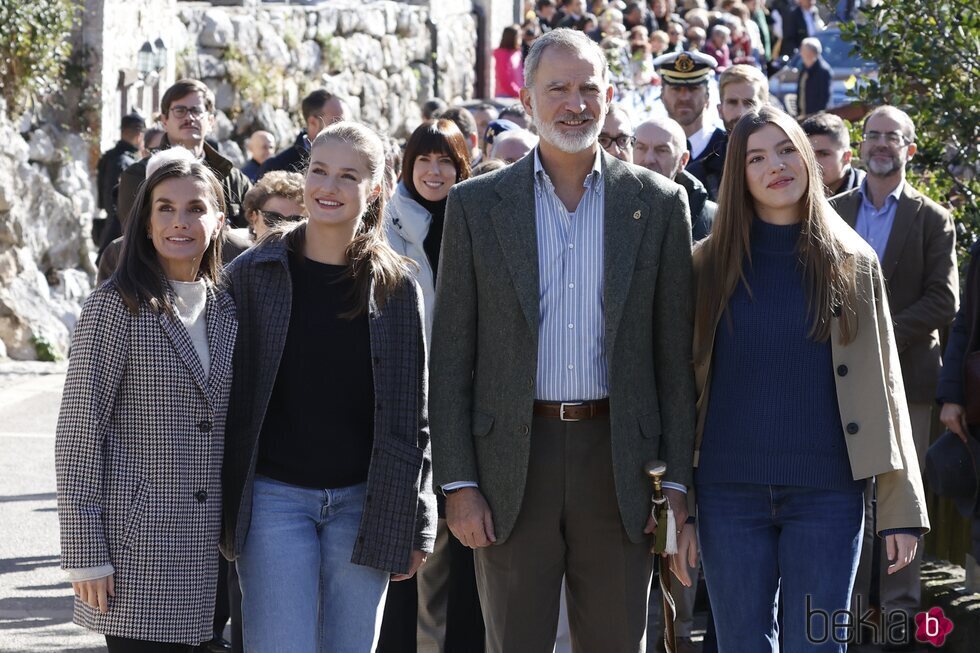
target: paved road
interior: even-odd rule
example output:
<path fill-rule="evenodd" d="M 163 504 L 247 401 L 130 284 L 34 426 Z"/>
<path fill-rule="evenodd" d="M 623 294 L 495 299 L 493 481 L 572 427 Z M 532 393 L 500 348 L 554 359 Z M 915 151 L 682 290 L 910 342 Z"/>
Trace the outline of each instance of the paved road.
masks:
<path fill-rule="evenodd" d="M 0 651 L 21 653 L 50 652 L 92 653 L 105 651 L 104 639 L 71 623 L 72 591 L 59 567 L 59 547 L 53 449 L 55 428 L 65 370 L 64 363 L 0 363 Z"/>

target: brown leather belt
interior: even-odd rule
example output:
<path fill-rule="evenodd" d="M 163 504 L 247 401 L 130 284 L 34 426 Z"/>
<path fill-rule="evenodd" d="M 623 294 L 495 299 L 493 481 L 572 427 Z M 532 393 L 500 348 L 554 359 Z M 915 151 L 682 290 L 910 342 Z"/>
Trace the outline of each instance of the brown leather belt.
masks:
<path fill-rule="evenodd" d="M 557 418 L 563 421 L 582 421 L 609 414 L 609 398 L 599 400 L 576 402 L 555 402 L 535 401 L 533 412 L 534 416 Z"/>

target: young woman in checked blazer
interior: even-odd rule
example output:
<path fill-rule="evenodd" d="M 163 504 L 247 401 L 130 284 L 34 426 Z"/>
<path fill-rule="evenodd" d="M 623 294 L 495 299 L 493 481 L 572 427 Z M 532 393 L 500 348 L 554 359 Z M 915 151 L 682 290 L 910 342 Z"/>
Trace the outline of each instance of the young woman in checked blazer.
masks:
<path fill-rule="evenodd" d="M 221 494 L 220 477 L 226 412 L 237 323 L 230 297 L 215 288 L 221 259 L 219 234 L 224 218 L 221 186 L 209 169 L 179 147 L 154 156 L 138 195 L 117 273 L 88 297 L 74 333 L 56 438 L 56 464 L 63 567 L 68 571 L 75 593 L 74 621 L 105 635 L 109 652 L 186 652 L 212 637 L 212 617 L 217 581 Z"/>
<path fill-rule="evenodd" d="M 391 250 L 383 235 L 385 154 L 379 137 L 365 127 L 345 121 L 323 129 L 312 144 L 304 194 L 309 220 L 270 233 L 226 270 L 240 322 L 229 416 L 229 437 L 223 478 L 226 494 L 222 551 L 237 563 L 242 593 L 245 650 L 262 653 L 274 651 L 369 653 L 375 649 L 388 582 L 410 579 L 433 547 L 436 520 L 426 408 L 426 355 L 422 297 L 406 260 Z"/>

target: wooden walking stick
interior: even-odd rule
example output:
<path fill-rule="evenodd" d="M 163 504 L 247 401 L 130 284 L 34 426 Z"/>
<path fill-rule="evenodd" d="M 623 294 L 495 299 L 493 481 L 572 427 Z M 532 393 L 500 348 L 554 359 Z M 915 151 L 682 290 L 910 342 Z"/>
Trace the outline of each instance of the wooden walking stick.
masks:
<path fill-rule="evenodd" d="M 667 500 L 662 491 L 662 481 L 667 469 L 665 462 L 654 460 L 645 464 L 645 472 L 653 481 L 653 490 L 651 514 L 657 527 L 651 553 L 655 555 L 659 563 L 659 580 L 662 593 L 662 608 L 664 624 L 664 640 L 666 653 L 675 653 L 676 647 L 674 628 L 674 621 L 676 610 L 675 602 L 671 592 L 670 563 L 669 558 L 663 557 L 662 553 L 673 554 L 677 552 L 677 536 L 674 516 Z"/>

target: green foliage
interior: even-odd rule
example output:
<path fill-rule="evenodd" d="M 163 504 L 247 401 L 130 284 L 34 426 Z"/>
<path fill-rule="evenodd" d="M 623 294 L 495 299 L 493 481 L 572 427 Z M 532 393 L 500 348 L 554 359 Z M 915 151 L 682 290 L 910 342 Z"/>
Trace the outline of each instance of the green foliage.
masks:
<path fill-rule="evenodd" d="M 32 335 L 31 341 L 35 349 L 38 361 L 51 362 L 56 362 L 62 358 L 53 344 L 43 336 L 39 335 Z"/>
<path fill-rule="evenodd" d="M 331 35 L 326 35 L 322 36 L 319 32 L 314 39 L 321 49 L 321 62 L 331 74 L 336 74 L 342 72 L 343 68 L 343 54 L 340 46 Z"/>
<path fill-rule="evenodd" d="M 71 53 L 71 31 L 79 9 L 76 0 L 0 0 L 0 92 L 11 114 L 17 115 L 59 86 L 67 59 Z"/>
<path fill-rule="evenodd" d="M 980 102 L 980 19 L 975 0 L 946 0 L 926 4 L 919 0 L 889 0 L 872 7 L 864 8 L 855 23 L 842 25 L 842 33 L 863 57 L 879 64 L 879 79 L 860 89 L 861 100 L 869 105 L 891 104 L 900 107 L 910 115 L 917 128 L 916 142 L 918 150 L 910 165 L 910 181 L 919 190 L 942 204 L 952 207 L 959 229 L 961 251 L 965 251 L 980 233 L 980 122 L 975 114 Z"/>
<path fill-rule="evenodd" d="M 269 101 L 275 103 L 282 93 L 283 71 L 274 65 L 260 59 L 252 61 L 238 48 L 232 44 L 225 52 L 224 62 L 226 66 L 228 80 L 236 90 L 236 105 L 233 109 L 232 114 L 237 114 L 241 109 L 242 104 L 247 102 L 256 104 Z"/>

